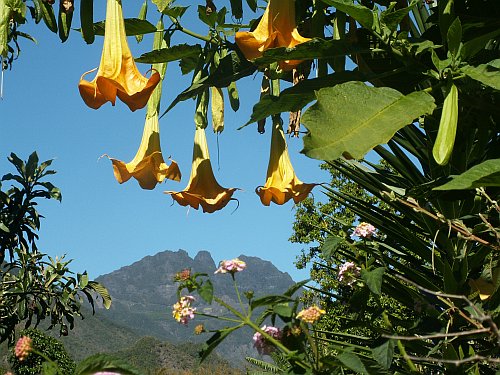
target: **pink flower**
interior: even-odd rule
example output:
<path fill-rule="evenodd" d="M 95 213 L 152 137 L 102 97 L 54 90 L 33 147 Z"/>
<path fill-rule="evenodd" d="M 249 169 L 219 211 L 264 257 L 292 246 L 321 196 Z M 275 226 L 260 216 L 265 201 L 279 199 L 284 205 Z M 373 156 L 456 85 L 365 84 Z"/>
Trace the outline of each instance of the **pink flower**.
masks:
<path fill-rule="evenodd" d="M 194 319 L 194 314 L 197 308 L 192 307 L 191 304 L 195 299 L 193 296 L 183 296 L 180 300 L 173 305 L 173 309 L 172 314 L 175 319 L 182 324 L 187 325 L 190 320 Z"/>
<path fill-rule="evenodd" d="M 274 346 L 267 340 L 265 338 L 261 333 L 257 332 L 253 336 L 253 345 L 261 355 L 268 355 L 275 350 Z M 280 340 L 282 336 L 282 331 L 276 327 L 263 325 L 261 328 L 265 333 L 277 340 Z"/>
<path fill-rule="evenodd" d="M 312 324 L 319 320 L 326 312 L 327 311 L 320 309 L 318 306 L 314 305 L 306 309 L 304 309 L 297 314 L 296 318 L 301 320 L 307 323 L 311 323 Z"/>
<path fill-rule="evenodd" d="M 351 285 L 355 282 L 357 277 L 359 277 L 360 273 L 360 268 L 356 266 L 353 262 L 347 262 L 343 264 L 339 270 L 338 274 L 338 278 L 340 282 L 345 283 L 345 284 L 350 286 Z"/>
<path fill-rule="evenodd" d="M 246 267 L 246 262 L 242 261 L 237 258 L 236 258 L 232 260 L 224 260 L 220 262 L 219 267 L 214 273 L 229 273 L 233 274 L 237 272 L 243 271 Z"/>
<path fill-rule="evenodd" d="M 15 355 L 18 359 L 20 361 L 24 361 L 29 354 L 32 349 L 32 340 L 30 337 L 26 336 L 22 336 L 17 342 L 14 351 Z"/>
<path fill-rule="evenodd" d="M 355 229 L 353 235 L 356 236 L 364 238 L 371 238 L 375 231 L 376 230 L 374 226 L 370 224 L 365 222 L 361 222 Z"/>

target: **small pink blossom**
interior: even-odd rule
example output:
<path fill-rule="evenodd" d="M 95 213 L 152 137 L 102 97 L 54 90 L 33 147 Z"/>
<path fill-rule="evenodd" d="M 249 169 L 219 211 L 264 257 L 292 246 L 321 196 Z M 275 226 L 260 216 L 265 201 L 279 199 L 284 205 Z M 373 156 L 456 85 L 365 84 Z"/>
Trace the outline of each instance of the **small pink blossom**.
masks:
<path fill-rule="evenodd" d="M 360 273 L 360 267 L 358 267 L 352 262 L 345 262 L 340 268 L 338 273 L 338 277 L 339 281 L 345 284 L 350 286 L 351 285 L 355 282 L 357 277 L 359 277 Z"/>
<path fill-rule="evenodd" d="M 246 262 L 242 261 L 237 258 L 230 260 L 224 260 L 220 262 L 219 267 L 214 273 L 229 273 L 233 274 L 237 272 L 243 271 L 246 267 Z"/>
<path fill-rule="evenodd" d="M 361 222 L 355 229 L 353 235 L 363 238 L 367 238 L 367 239 L 371 238 L 375 231 L 376 230 L 374 226 L 370 224 L 365 222 Z"/>
<path fill-rule="evenodd" d="M 29 354 L 32 349 L 32 340 L 30 337 L 26 336 L 22 336 L 17 342 L 14 351 L 15 355 L 18 359 L 20 361 L 24 361 Z"/>
<path fill-rule="evenodd" d="M 183 296 L 180 300 L 173 305 L 173 309 L 172 314 L 175 319 L 182 324 L 187 325 L 190 320 L 194 319 L 194 314 L 197 309 L 191 306 L 191 302 L 195 300 L 193 296 Z"/>
<path fill-rule="evenodd" d="M 254 344 L 253 345 L 261 355 L 268 355 L 275 350 L 274 346 L 267 340 L 265 338 L 261 333 L 257 332 L 253 336 L 253 340 Z M 282 331 L 276 327 L 263 325 L 261 328 L 265 333 L 277 340 L 281 340 L 282 336 Z"/>

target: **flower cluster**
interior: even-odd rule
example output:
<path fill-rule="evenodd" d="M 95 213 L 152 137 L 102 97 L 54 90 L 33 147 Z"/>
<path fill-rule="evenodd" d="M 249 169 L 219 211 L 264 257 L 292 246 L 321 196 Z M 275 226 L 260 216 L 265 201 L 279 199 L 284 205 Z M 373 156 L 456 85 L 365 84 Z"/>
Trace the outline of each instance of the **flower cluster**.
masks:
<path fill-rule="evenodd" d="M 261 355 L 269 355 L 275 349 L 261 333 L 257 332 L 253 336 L 253 340 L 254 344 L 253 345 Z M 263 325 L 261 328 L 265 333 L 277 340 L 280 340 L 282 336 L 282 331 L 276 327 Z"/>
<path fill-rule="evenodd" d="M 306 309 L 301 310 L 297 315 L 296 318 L 301 320 L 304 322 L 313 324 L 314 323 L 320 319 L 322 315 L 324 315 L 327 311 L 320 309 L 318 306 L 314 305 Z"/>
<path fill-rule="evenodd" d="M 361 222 L 355 229 L 353 235 L 356 236 L 369 239 L 369 237 L 370 239 L 375 232 L 375 230 L 376 230 L 374 226 L 370 224 L 365 222 Z"/>
<path fill-rule="evenodd" d="M 233 274 L 237 272 L 243 271 L 246 267 L 246 262 L 242 261 L 237 258 L 230 260 L 224 260 L 220 262 L 219 267 L 214 273 L 229 273 Z"/>
<path fill-rule="evenodd" d="M 14 351 L 16 358 L 20 361 L 24 361 L 32 350 L 32 340 L 30 337 L 26 336 L 22 336 L 17 342 Z"/>
<path fill-rule="evenodd" d="M 191 304 L 195 299 L 193 296 L 183 296 L 180 300 L 173 305 L 173 310 L 172 314 L 175 319 L 182 324 L 187 325 L 190 319 L 194 319 L 194 314 L 197 308 L 192 307 Z"/>
<path fill-rule="evenodd" d="M 197 335 L 199 335 L 205 332 L 206 332 L 205 328 L 203 324 L 201 324 L 197 325 L 194 329 L 194 333 Z"/>
<path fill-rule="evenodd" d="M 350 286 L 351 285 L 355 282 L 357 277 L 359 277 L 360 273 L 360 268 L 356 266 L 353 262 L 345 262 L 340 268 L 338 273 L 338 277 L 339 281 L 345 284 Z"/>
<path fill-rule="evenodd" d="M 191 278 L 191 270 L 187 268 L 188 269 L 184 269 L 181 271 L 176 273 L 174 277 L 174 281 L 185 281 Z"/>

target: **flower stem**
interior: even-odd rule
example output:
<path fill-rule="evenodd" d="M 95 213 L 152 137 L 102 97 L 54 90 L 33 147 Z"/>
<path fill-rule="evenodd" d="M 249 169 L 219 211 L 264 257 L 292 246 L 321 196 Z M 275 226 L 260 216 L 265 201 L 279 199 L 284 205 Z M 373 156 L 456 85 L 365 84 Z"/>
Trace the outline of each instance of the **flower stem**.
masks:
<path fill-rule="evenodd" d="M 183 27 L 175 17 L 169 16 L 170 20 L 175 24 L 176 29 L 186 34 L 201 40 L 208 42 L 213 43 L 213 41 L 211 37 L 201 35 Z"/>

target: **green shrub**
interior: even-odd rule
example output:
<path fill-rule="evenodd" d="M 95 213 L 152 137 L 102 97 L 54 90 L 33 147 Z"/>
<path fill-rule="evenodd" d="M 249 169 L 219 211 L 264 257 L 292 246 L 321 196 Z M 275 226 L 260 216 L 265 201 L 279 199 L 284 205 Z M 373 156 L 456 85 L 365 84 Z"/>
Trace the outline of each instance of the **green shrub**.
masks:
<path fill-rule="evenodd" d="M 21 332 L 19 337 L 26 336 L 30 337 L 32 340 L 32 348 L 35 352 L 30 353 L 25 360 L 19 361 L 15 356 L 13 351 L 10 357 L 9 361 L 16 375 L 35 375 L 40 373 L 42 369 L 42 365 L 46 360 L 43 356 L 57 363 L 63 374 L 68 375 L 73 374 L 76 366 L 74 361 L 69 355 L 62 344 L 56 339 L 47 335 L 41 331 L 36 329 L 26 329 Z M 41 355 L 36 353 L 41 353 Z"/>

